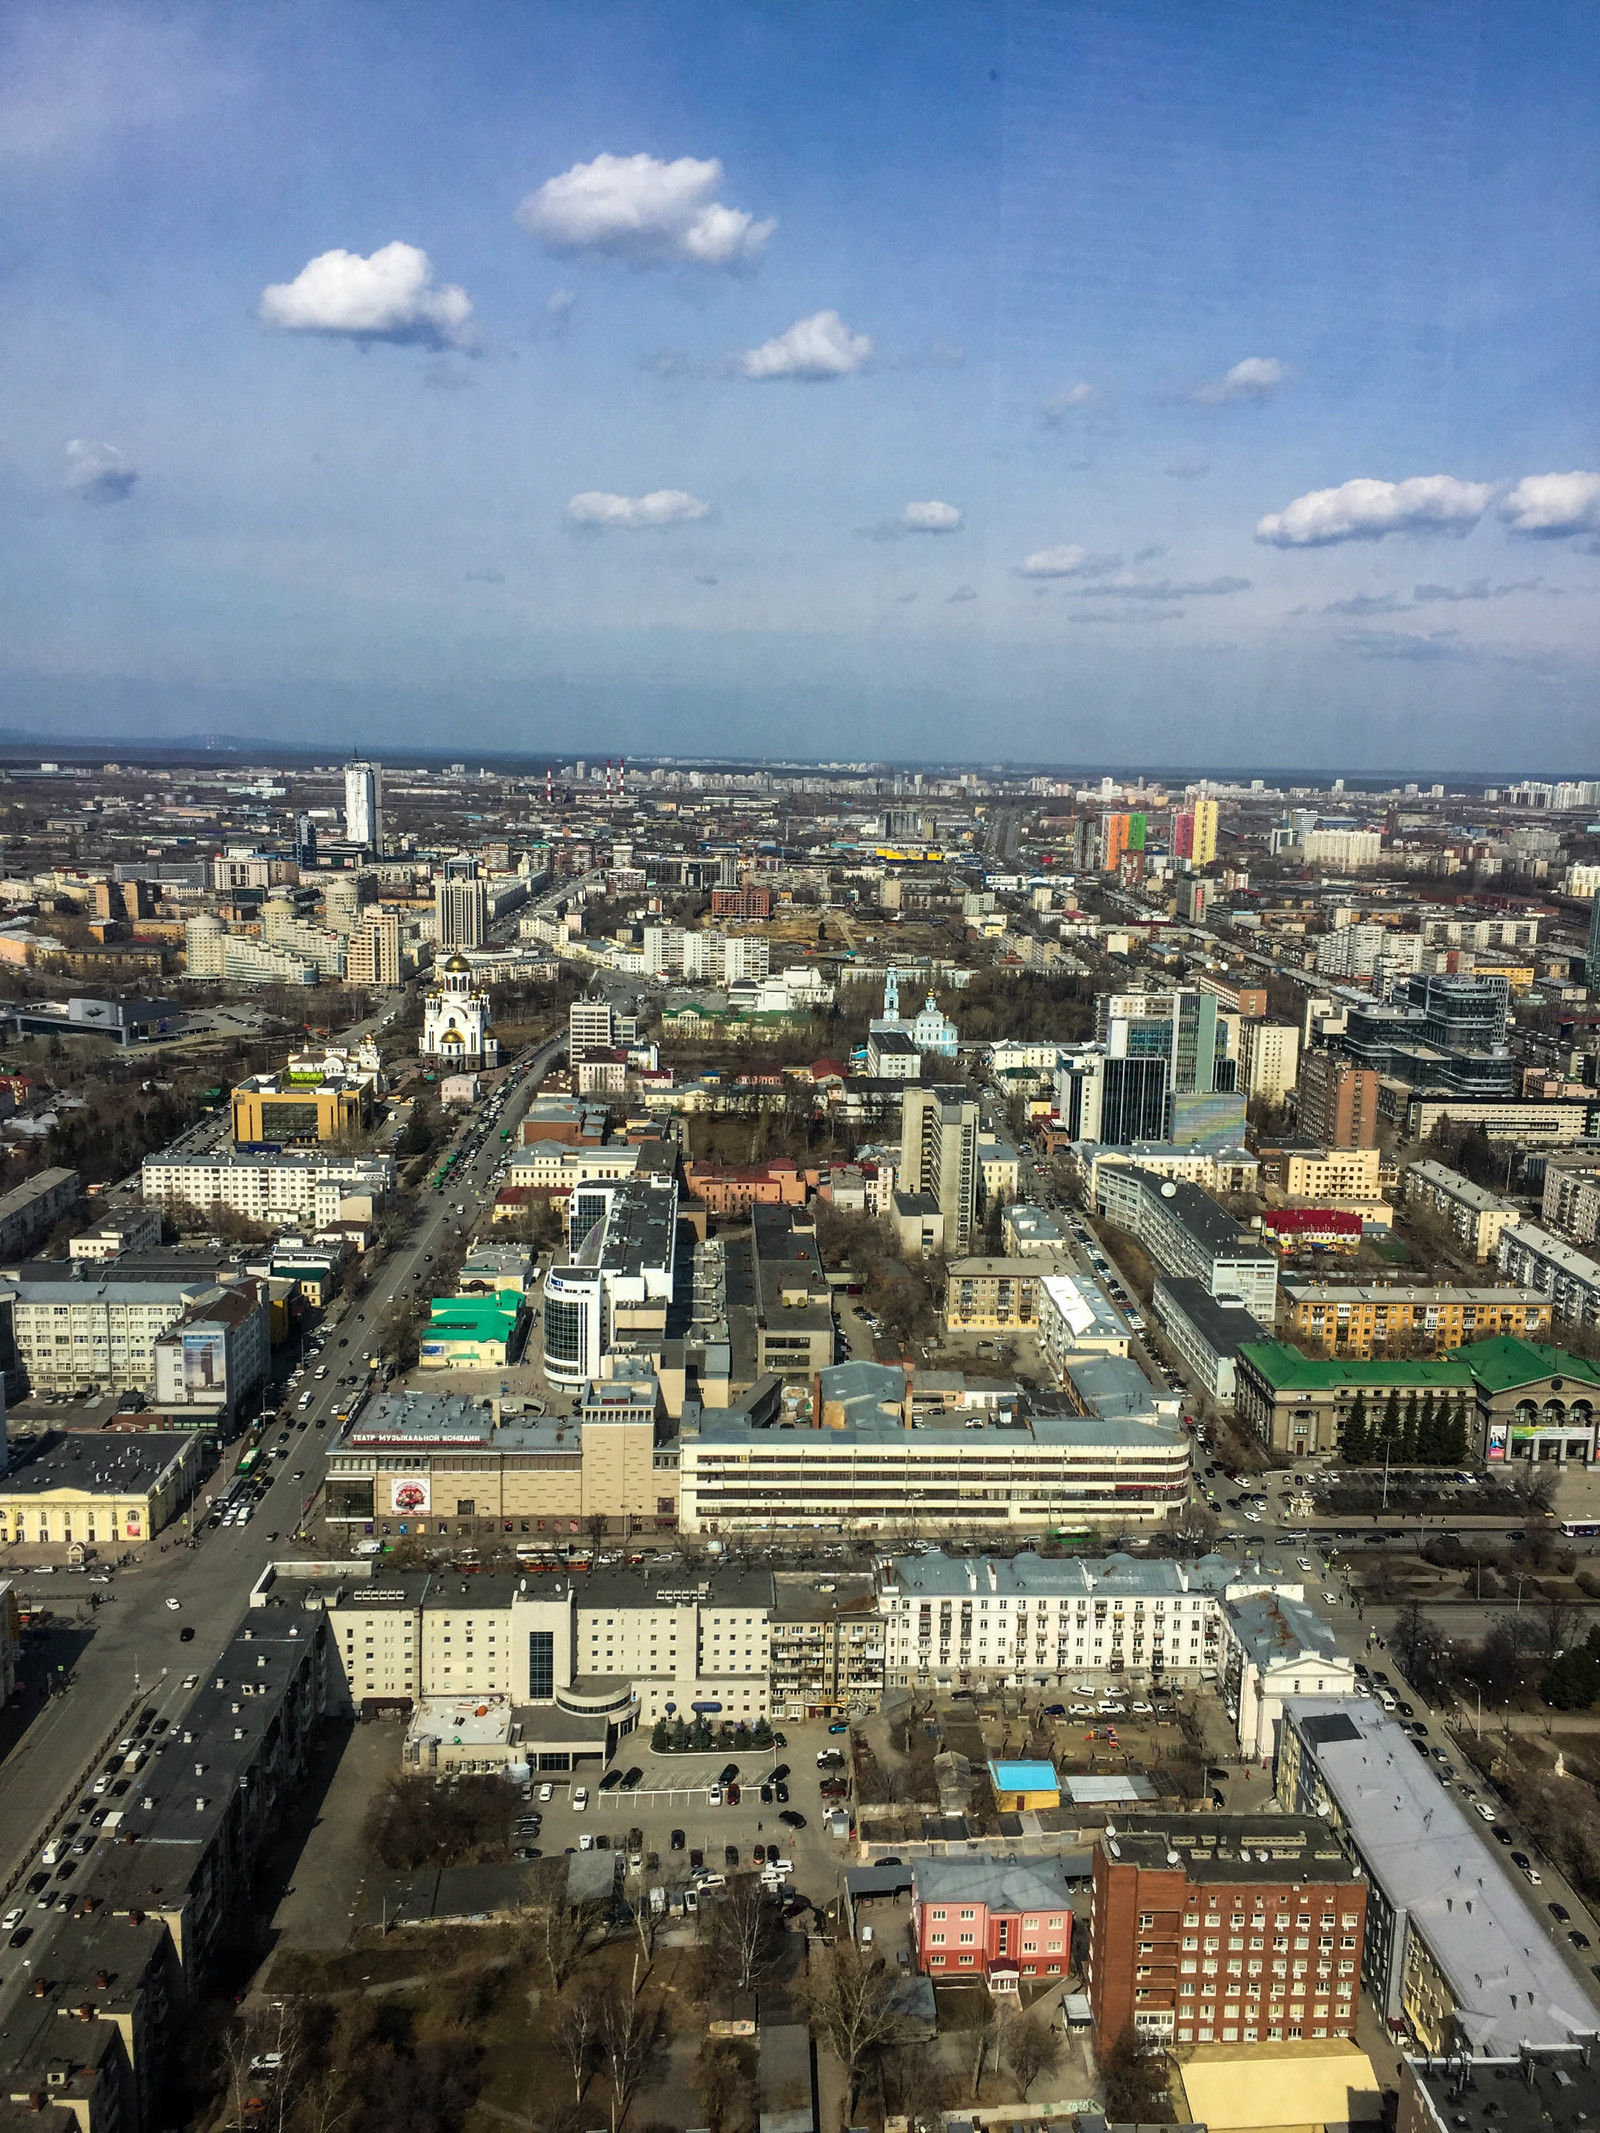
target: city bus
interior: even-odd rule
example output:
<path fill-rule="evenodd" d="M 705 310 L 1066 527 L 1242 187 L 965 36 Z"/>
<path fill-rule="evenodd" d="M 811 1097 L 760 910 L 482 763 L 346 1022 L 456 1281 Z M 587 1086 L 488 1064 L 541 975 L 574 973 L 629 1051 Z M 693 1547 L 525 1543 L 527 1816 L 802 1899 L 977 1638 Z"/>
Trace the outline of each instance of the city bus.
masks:
<path fill-rule="evenodd" d="M 259 1446 L 253 1446 L 243 1454 L 235 1470 L 235 1479 L 248 1479 L 259 1460 Z"/>
<path fill-rule="evenodd" d="M 1600 1537 L 1600 1519 L 1591 1519 L 1564 1520 L 1559 1528 L 1563 1536 L 1570 1538 L 1591 1538 Z"/>

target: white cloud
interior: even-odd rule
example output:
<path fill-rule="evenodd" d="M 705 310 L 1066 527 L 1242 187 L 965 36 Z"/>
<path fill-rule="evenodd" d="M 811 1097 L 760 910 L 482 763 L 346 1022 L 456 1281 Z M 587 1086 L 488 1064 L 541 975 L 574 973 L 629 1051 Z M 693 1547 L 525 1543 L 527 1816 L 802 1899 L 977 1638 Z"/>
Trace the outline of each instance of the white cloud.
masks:
<path fill-rule="evenodd" d="M 909 501 L 901 515 L 901 524 L 910 532 L 947 533 L 960 530 L 964 523 L 964 515 L 960 508 L 943 501 Z"/>
<path fill-rule="evenodd" d="M 1076 543 L 1033 552 L 1019 566 L 1020 574 L 1027 577 L 1064 579 L 1103 576 L 1118 569 L 1122 559 L 1116 555 L 1097 555 Z"/>
<path fill-rule="evenodd" d="M 784 378 L 818 381 L 849 375 L 861 370 L 873 356 L 874 344 L 868 335 L 851 332 L 836 310 L 828 309 L 796 322 L 786 332 L 745 353 L 739 363 L 744 376 L 755 381 Z"/>
<path fill-rule="evenodd" d="M 1220 378 L 1200 384 L 1191 396 L 1199 405 L 1218 406 L 1245 400 L 1263 401 L 1269 398 L 1295 374 L 1277 358 L 1250 357 L 1237 363 Z"/>
<path fill-rule="evenodd" d="M 564 318 L 570 314 L 576 303 L 576 295 L 574 291 L 563 288 L 552 291 L 545 300 L 545 308 L 547 315 L 554 319 Z"/>
<path fill-rule="evenodd" d="M 263 322 L 281 330 L 466 351 L 476 346 L 471 300 L 459 285 L 434 285 L 429 255 L 419 248 L 396 240 L 366 257 L 337 248 L 313 258 L 290 283 L 271 285 L 262 293 L 259 310 Z"/>
<path fill-rule="evenodd" d="M 603 153 L 587 164 L 576 164 L 527 196 L 517 210 L 516 221 L 551 251 L 596 253 L 624 258 L 638 264 L 675 261 L 716 268 L 738 266 L 760 257 L 776 224 L 774 219 L 757 221 L 746 211 L 725 206 L 713 198 L 725 175 L 720 159 L 681 158 L 669 163 L 643 153 L 627 157 Z"/>
<path fill-rule="evenodd" d="M 1563 474 L 1553 473 L 1525 477 L 1517 483 L 1500 504 L 1500 516 L 1514 533 L 1545 538 L 1600 532 L 1600 473 L 1577 471 Z"/>
<path fill-rule="evenodd" d="M 1490 484 L 1466 482 L 1446 475 L 1433 475 L 1392 482 L 1360 477 L 1333 489 L 1314 491 L 1293 500 L 1282 512 L 1265 515 L 1258 523 L 1254 537 L 1264 544 L 1287 548 L 1328 545 L 1354 539 L 1377 539 L 1393 533 L 1466 532 L 1478 523 L 1490 499 Z"/>
<path fill-rule="evenodd" d="M 1046 400 L 1040 411 L 1040 419 L 1048 427 L 1058 427 L 1071 412 L 1094 403 L 1100 396 L 1097 388 L 1087 382 L 1079 381 L 1059 391 Z"/>
<path fill-rule="evenodd" d="M 1139 580 L 1123 575 L 1114 575 L 1077 588 L 1082 596 L 1101 598 L 1111 596 L 1122 599 L 1151 601 L 1161 603 L 1192 597 L 1220 596 L 1250 589 L 1252 580 L 1235 576 L 1220 576 L 1201 581 Z"/>
<path fill-rule="evenodd" d="M 119 448 L 109 444 L 74 438 L 66 446 L 66 488 L 89 503 L 104 504 L 122 500 L 130 495 L 138 479 L 137 471 Z"/>
<path fill-rule="evenodd" d="M 600 529 L 633 530 L 662 527 L 705 519 L 710 515 L 711 505 L 683 490 L 658 490 L 636 497 L 607 492 L 583 492 L 572 496 L 566 507 L 566 517 L 575 525 Z"/>

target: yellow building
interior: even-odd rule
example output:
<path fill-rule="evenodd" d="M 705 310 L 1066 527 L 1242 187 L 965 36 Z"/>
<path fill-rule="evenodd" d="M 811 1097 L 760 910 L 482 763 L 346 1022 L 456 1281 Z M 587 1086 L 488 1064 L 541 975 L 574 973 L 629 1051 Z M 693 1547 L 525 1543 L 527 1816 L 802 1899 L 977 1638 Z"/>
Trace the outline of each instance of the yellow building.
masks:
<path fill-rule="evenodd" d="M 944 1322 L 948 1331 L 1035 1331 L 1038 1323 L 1038 1282 L 1043 1275 L 1054 1272 L 1054 1260 L 1037 1256 L 1026 1258 L 970 1258 L 953 1261 L 948 1268 Z"/>
<path fill-rule="evenodd" d="M 1219 813 L 1218 802 L 1200 797 L 1193 802 L 1194 830 L 1191 856 L 1194 866 L 1201 867 L 1213 863 L 1216 857 Z"/>
<path fill-rule="evenodd" d="M 1533 1291 L 1516 1288 L 1415 1288 L 1307 1283 L 1281 1285 L 1279 1291 L 1293 1341 L 1313 1352 L 1323 1347 L 1331 1354 L 1356 1358 L 1380 1356 L 1399 1347 L 1419 1346 L 1437 1353 L 1494 1335 L 1549 1339 L 1552 1303 Z"/>
<path fill-rule="evenodd" d="M 63 1551 L 79 1547 L 109 1551 L 143 1543 L 170 1523 L 193 1493 L 200 1470 L 200 1438 L 195 1431 L 47 1435 L 39 1440 L 13 1439 L 13 1464 L 0 1481 L 0 1543 Z"/>
<path fill-rule="evenodd" d="M 295 1142 L 335 1142 L 355 1136 L 365 1128 L 371 1116 L 372 1086 L 370 1080 L 281 1085 L 277 1077 L 261 1076 L 239 1083 L 232 1092 L 233 1139 L 236 1145 Z"/>

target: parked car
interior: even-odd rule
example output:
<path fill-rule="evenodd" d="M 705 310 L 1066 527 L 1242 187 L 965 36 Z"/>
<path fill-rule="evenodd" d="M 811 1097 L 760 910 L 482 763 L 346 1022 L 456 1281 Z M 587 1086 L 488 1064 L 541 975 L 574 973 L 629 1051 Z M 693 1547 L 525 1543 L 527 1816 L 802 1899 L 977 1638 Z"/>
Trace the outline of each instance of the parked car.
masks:
<path fill-rule="evenodd" d="M 794 1829 L 802 1829 L 807 1826 L 806 1817 L 802 1814 L 793 1810 L 787 1810 L 780 1813 L 778 1819 L 787 1826 Z"/>

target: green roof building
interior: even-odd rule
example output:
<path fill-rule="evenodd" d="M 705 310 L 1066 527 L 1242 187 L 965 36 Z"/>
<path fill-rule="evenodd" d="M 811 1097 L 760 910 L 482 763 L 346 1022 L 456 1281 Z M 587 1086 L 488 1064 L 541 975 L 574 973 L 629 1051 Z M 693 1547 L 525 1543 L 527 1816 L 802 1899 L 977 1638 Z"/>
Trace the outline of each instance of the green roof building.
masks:
<path fill-rule="evenodd" d="M 420 1363 L 424 1368 L 505 1368 L 520 1344 L 523 1314 L 521 1299 L 503 1294 L 433 1299 L 430 1320 L 419 1341 Z"/>
<path fill-rule="evenodd" d="M 1452 1358 L 1470 1367 L 1476 1384 L 1476 1450 L 1487 1466 L 1518 1458 L 1543 1463 L 1592 1463 L 1595 1456 L 1595 1433 L 1600 1410 L 1600 1368 L 1555 1346 L 1506 1335 L 1483 1340 L 1452 1350 Z"/>
<path fill-rule="evenodd" d="M 1453 1408 L 1464 1399 L 1470 1414 L 1477 1388 L 1469 1365 L 1457 1359 L 1388 1359 L 1310 1358 L 1289 1342 L 1269 1341 L 1241 1344 L 1236 1364 L 1236 1414 L 1264 1443 L 1295 1458 L 1339 1450 L 1344 1424 L 1358 1393 L 1362 1398 L 1370 1427 L 1376 1426 L 1392 1394 L 1403 1404 L 1414 1395 L 1420 1403 L 1430 1392 L 1436 1405 L 1444 1399 Z"/>

